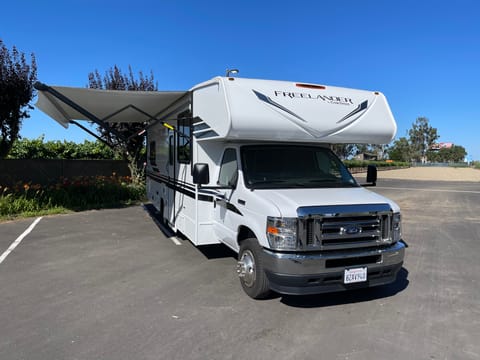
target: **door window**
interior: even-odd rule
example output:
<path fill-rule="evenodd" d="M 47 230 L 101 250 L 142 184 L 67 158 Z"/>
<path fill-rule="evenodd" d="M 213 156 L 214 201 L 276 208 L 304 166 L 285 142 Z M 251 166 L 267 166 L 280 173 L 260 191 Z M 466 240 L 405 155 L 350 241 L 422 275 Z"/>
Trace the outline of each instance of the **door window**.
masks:
<path fill-rule="evenodd" d="M 217 181 L 218 185 L 223 186 L 235 186 L 237 182 L 238 176 L 238 167 L 236 151 L 235 149 L 230 148 L 225 150 L 222 160 L 221 165 L 218 182 Z"/>
<path fill-rule="evenodd" d="M 191 129 L 192 121 L 191 117 L 179 117 L 178 122 L 178 133 L 177 131 L 178 137 L 177 141 L 178 153 L 178 161 L 181 163 L 186 163 L 186 164 L 190 163 L 191 155 Z"/>

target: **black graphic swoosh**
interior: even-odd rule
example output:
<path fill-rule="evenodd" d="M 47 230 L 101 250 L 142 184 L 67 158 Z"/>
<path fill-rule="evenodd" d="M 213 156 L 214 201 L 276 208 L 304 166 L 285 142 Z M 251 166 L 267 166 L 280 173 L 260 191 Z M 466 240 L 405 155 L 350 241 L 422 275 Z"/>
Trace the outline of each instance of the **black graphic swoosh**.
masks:
<path fill-rule="evenodd" d="M 252 90 L 258 98 L 260 100 L 274 106 L 304 122 L 308 122 L 287 108 L 275 102 L 269 97 L 263 94 L 252 89 Z"/>
<path fill-rule="evenodd" d="M 350 117 L 368 108 L 368 100 L 366 100 L 363 102 L 354 110 L 338 121 L 337 120 L 337 124 L 342 122 L 349 118 Z"/>

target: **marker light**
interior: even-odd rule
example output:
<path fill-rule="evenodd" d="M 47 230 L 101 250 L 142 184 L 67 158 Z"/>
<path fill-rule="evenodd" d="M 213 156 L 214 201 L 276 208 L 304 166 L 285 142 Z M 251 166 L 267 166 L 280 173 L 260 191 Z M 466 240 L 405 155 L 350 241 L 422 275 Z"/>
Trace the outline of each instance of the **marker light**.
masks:
<path fill-rule="evenodd" d="M 167 128 L 171 130 L 174 130 L 174 127 L 173 126 L 169 124 L 164 122 L 162 125 Z"/>
<path fill-rule="evenodd" d="M 393 243 L 397 242 L 397 241 L 401 240 L 402 236 L 401 217 L 401 213 L 394 213 L 392 219 L 392 230 L 393 234 L 392 235 L 392 239 Z"/>
<path fill-rule="evenodd" d="M 301 83 L 297 83 L 296 86 L 299 87 L 303 88 L 312 89 L 322 90 L 326 89 L 326 87 L 321 85 L 307 84 Z"/>

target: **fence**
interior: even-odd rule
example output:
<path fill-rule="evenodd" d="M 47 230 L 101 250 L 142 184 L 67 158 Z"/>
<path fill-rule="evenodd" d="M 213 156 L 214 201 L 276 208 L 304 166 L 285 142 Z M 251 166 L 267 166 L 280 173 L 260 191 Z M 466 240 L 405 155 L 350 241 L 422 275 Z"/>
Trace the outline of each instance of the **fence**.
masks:
<path fill-rule="evenodd" d="M 416 162 L 412 162 L 411 165 L 413 167 L 469 167 L 469 164 L 465 162 L 456 163 L 454 162 L 438 162 L 426 163 Z"/>
<path fill-rule="evenodd" d="M 384 166 L 380 167 L 377 167 L 378 172 L 379 171 L 383 171 L 401 169 L 405 169 L 410 167 L 408 166 L 388 166 L 382 167 Z M 368 168 L 366 167 L 348 167 L 349 171 L 353 174 L 364 173 L 366 173 Z"/>
<path fill-rule="evenodd" d="M 9 185 L 19 182 L 39 184 L 48 184 L 56 181 L 61 178 L 73 178 L 83 176 L 111 176 L 114 172 L 119 176 L 126 176 L 130 175 L 127 163 L 123 161 L 115 160 L 75 160 L 27 159 L 4 159 L 0 161 L 0 184 L 5 185 Z"/>

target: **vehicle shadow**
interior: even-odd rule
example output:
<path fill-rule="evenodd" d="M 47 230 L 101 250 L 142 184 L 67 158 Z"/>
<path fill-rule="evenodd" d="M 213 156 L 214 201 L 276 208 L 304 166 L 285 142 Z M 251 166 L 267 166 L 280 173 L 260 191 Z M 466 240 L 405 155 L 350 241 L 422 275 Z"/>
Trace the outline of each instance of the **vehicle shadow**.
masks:
<path fill-rule="evenodd" d="M 211 245 L 203 245 L 195 247 L 209 260 L 213 259 L 230 258 L 237 259 L 237 254 L 232 250 L 223 244 L 215 244 Z M 155 224 L 158 228 L 166 237 L 170 237 L 175 236 L 180 240 L 188 240 L 180 233 L 174 233 L 167 225 L 163 223 L 159 213 L 152 204 L 148 203 L 147 204 L 143 204 L 143 208 L 152 219 Z"/>
<path fill-rule="evenodd" d="M 283 295 L 279 294 L 280 302 L 288 306 L 302 308 L 306 308 L 325 307 L 357 303 L 390 297 L 405 290 L 409 286 L 408 274 L 408 270 L 402 267 L 398 273 L 396 281 L 393 283 L 376 287 L 359 289 L 341 292 L 312 295 Z"/>
<path fill-rule="evenodd" d="M 237 258 L 237 254 L 232 250 L 230 248 L 223 244 L 214 244 L 212 245 L 206 245 L 198 246 L 197 248 L 208 260 L 226 258 L 233 258 L 235 261 Z"/>
<path fill-rule="evenodd" d="M 168 237 L 175 236 L 175 234 L 168 226 L 164 224 L 161 218 L 160 214 L 154 206 L 150 203 L 144 203 L 146 204 L 142 204 L 142 206 L 144 210 L 150 216 L 154 223 L 165 236 Z"/>

